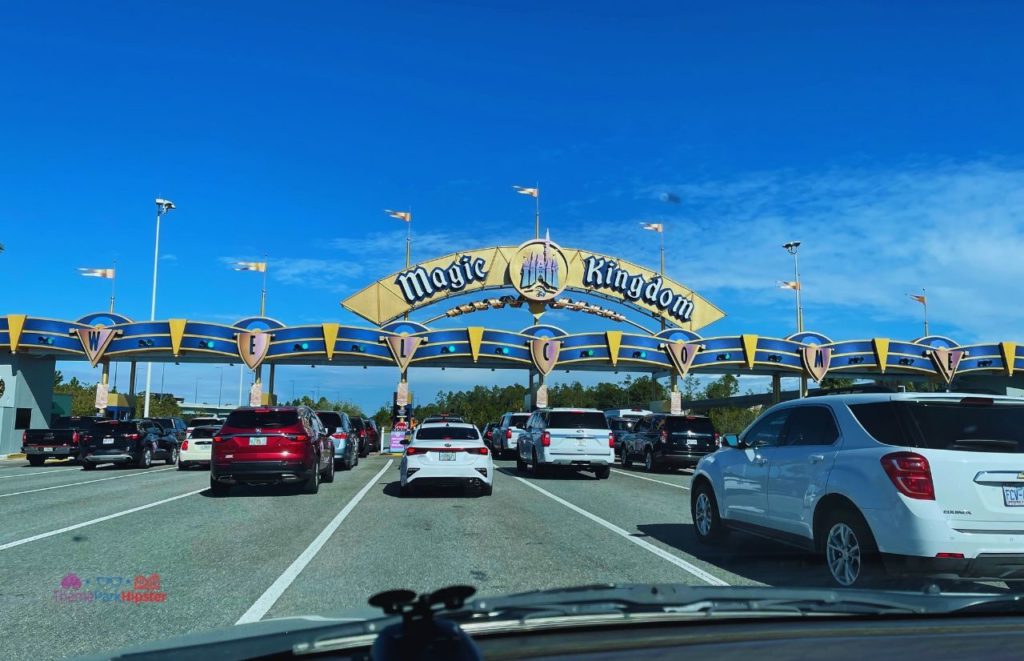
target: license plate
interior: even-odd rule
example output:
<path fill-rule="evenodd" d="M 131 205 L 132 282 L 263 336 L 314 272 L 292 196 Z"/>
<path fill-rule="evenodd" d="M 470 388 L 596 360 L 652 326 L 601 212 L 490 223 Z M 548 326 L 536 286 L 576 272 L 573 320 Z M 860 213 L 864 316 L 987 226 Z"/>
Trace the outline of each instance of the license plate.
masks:
<path fill-rule="evenodd" d="M 250 437 L 248 445 L 253 446 L 264 446 L 268 443 L 266 437 Z"/>
<path fill-rule="evenodd" d="M 107 437 L 103 438 L 102 443 L 105 445 L 112 445 L 114 442 L 114 438 L 110 437 Z"/>
<path fill-rule="evenodd" d="M 576 439 L 576 445 L 578 448 L 582 448 L 586 447 L 587 441 L 586 443 L 586 439 Z"/>
<path fill-rule="evenodd" d="M 439 452 L 439 461 L 449 461 L 454 462 L 456 459 L 456 453 L 452 452 Z"/>
<path fill-rule="evenodd" d="M 1024 486 L 1003 486 L 1004 504 L 1008 507 L 1024 507 Z"/>
<path fill-rule="evenodd" d="M 53 452 L 55 448 L 51 447 L 45 447 L 43 448 L 44 452 Z"/>

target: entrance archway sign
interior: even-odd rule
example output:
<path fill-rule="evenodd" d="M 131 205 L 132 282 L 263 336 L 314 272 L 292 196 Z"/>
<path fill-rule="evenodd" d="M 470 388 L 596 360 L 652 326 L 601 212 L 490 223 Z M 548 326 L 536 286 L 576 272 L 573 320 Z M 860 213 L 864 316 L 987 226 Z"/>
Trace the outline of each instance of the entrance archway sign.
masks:
<path fill-rule="evenodd" d="M 695 331 L 725 317 L 722 311 L 687 287 L 654 271 L 618 258 L 581 249 L 564 248 L 546 238 L 528 241 L 518 246 L 502 246 L 478 249 L 446 255 L 389 275 L 341 302 L 343 307 L 377 325 L 385 325 L 409 313 L 452 297 L 493 289 L 515 289 L 526 301 L 535 304 L 552 302 L 565 290 L 609 299 L 684 329 Z"/>

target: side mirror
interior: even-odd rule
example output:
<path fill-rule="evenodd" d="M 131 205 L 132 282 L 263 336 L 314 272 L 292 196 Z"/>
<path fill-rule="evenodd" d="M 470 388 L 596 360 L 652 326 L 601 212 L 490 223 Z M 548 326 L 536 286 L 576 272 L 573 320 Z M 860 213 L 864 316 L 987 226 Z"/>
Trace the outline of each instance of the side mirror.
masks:
<path fill-rule="evenodd" d="M 736 449 L 741 449 L 746 446 L 739 438 L 737 434 L 727 434 L 723 436 L 723 444 L 724 446 Z"/>

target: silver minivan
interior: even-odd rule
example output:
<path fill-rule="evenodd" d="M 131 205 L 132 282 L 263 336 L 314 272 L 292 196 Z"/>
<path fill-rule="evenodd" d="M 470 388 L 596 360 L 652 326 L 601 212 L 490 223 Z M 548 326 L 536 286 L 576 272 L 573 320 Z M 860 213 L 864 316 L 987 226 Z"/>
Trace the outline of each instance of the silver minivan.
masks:
<path fill-rule="evenodd" d="M 536 410 L 530 417 L 520 437 L 518 447 L 517 468 L 519 472 L 526 472 L 531 466 L 535 474 L 540 474 L 550 467 L 560 467 L 593 471 L 598 479 L 607 479 L 610 474 L 610 467 L 614 462 L 614 440 L 604 413 L 598 409 L 552 408 Z"/>

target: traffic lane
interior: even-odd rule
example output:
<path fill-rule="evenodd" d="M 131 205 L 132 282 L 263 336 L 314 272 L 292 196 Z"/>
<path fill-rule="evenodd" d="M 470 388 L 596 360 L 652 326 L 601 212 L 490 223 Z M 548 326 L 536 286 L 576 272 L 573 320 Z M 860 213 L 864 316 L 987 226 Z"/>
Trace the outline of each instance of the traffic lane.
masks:
<path fill-rule="evenodd" d="M 8 488 L 0 499 L 0 515 L 4 524 L 0 530 L 0 546 L 24 538 L 106 516 L 147 503 L 154 502 L 204 487 L 208 482 L 208 475 L 178 471 L 173 467 L 155 467 L 148 469 L 125 469 L 99 467 L 96 471 L 74 473 L 72 477 L 60 476 L 57 484 L 35 480 L 9 480 L 24 487 L 14 492 Z"/>
<path fill-rule="evenodd" d="M 0 481 L 5 481 L 10 478 L 28 477 L 39 474 L 49 474 L 58 471 L 71 471 L 82 469 L 78 463 L 68 460 L 50 460 L 40 467 L 33 467 L 24 459 L 2 459 L 0 463 Z"/>
<path fill-rule="evenodd" d="M 537 478 L 531 473 L 522 476 L 547 490 L 624 528 L 635 531 L 638 536 L 691 561 L 699 567 L 735 585 L 817 586 L 832 587 L 822 559 L 815 554 L 768 539 L 740 533 L 732 534 L 722 545 L 710 546 L 698 542 L 692 524 L 690 505 L 689 476 L 679 475 L 613 472 L 608 480 L 595 480 L 592 473 L 570 471 Z M 515 474 L 514 466 L 502 466 L 503 470 Z"/>
<path fill-rule="evenodd" d="M 479 595 L 487 596 L 598 583 L 647 581 L 704 584 L 691 574 L 539 494 L 503 473 L 496 474 L 492 496 L 465 496 L 456 490 L 437 490 L 409 498 L 399 498 L 397 461 L 310 563 L 281 596 L 264 618 L 365 609 L 368 598 L 381 591 L 403 588 L 427 592 L 458 583 L 476 586 Z"/>
<path fill-rule="evenodd" d="M 613 474 L 618 474 L 629 479 L 634 479 L 650 481 L 654 483 L 665 483 L 689 490 L 693 475 L 693 469 L 660 469 L 653 473 L 646 472 L 643 467 L 635 464 L 628 467 L 619 464 L 611 467 Z"/>
<path fill-rule="evenodd" d="M 127 475 L 137 472 L 145 472 L 133 467 L 122 468 L 112 465 L 102 465 L 91 471 L 84 471 L 79 465 L 73 465 L 69 468 L 53 468 L 47 467 L 33 468 L 29 471 L 23 472 L 0 474 L 0 506 L 5 495 L 90 481 L 115 475 Z M 153 464 L 151 470 L 155 469 L 166 468 L 164 462 Z"/>
<path fill-rule="evenodd" d="M 355 470 L 338 473 L 333 484 L 323 484 L 318 495 L 299 494 L 297 490 L 265 487 L 240 487 L 227 498 L 212 498 L 207 491 L 139 512 L 0 552 L 0 584 L 3 595 L 6 658 L 50 658 L 110 651 L 150 640 L 235 624 L 237 619 L 374 473 L 364 469 L 365 458 Z M 58 599 L 62 579 L 72 572 L 84 583 L 80 591 L 97 590 L 99 579 L 159 575 L 161 592 L 167 594 L 164 603 L 69 602 Z M 206 473 L 190 476 L 206 484 Z M 114 594 L 106 583 L 100 592 Z"/>

